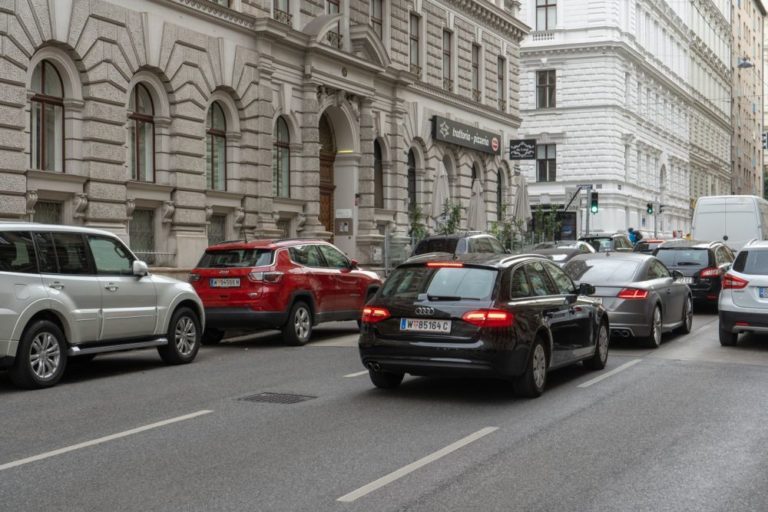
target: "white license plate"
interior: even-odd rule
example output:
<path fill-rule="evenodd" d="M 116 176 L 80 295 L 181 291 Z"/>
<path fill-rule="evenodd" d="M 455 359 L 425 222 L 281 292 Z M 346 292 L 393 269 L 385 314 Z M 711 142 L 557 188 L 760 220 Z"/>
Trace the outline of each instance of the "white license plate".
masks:
<path fill-rule="evenodd" d="M 677 281 L 678 283 L 687 284 L 692 284 L 693 282 L 693 278 L 691 277 L 680 277 L 682 278 L 678 278 Z"/>
<path fill-rule="evenodd" d="M 759 287 L 758 289 L 759 297 L 762 298 L 768 298 L 768 288 L 763 287 Z"/>
<path fill-rule="evenodd" d="M 215 288 L 221 288 L 240 287 L 240 278 L 210 278 L 210 287 Z"/>
<path fill-rule="evenodd" d="M 451 320 L 419 319 L 401 318 L 400 327 L 401 331 L 436 333 L 450 333 L 451 329 Z"/>

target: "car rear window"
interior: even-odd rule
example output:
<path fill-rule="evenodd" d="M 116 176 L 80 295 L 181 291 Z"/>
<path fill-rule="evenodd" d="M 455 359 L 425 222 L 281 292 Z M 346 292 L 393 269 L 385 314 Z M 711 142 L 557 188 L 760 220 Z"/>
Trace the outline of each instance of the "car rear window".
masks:
<path fill-rule="evenodd" d="M 768 250 L 751 250 L 740 252 L 733 264 L 733 269 L 738 272 L 754 275 L 768 275 Z"/>
<path fill-rule="evenodd" d="M 498 272 L 492 269 L 472 268 L 430 268 L 422 266 L 409 266 L 396 269 L 384 284 L 381 297 L 393 297 L 407 299 L 415 299 L 422 293 L 436 298 L 477 299 L 486 299 L 491 297 Z"/>
<path fill-rule="evenodd" d="M 230 249 L 222 250 L 206 251 L 198 264 L 198 268 L 227 268 L 248 267 L 265 266 L 271 264 L 272 260 L 273 251 L 269 249 Z"/>
<path fill-rule="evenodd" d="M 422 240 L 417 246 L 414 255 L 417 255 L 435 252 L 441 252 L 454 253 L 458 242 L 457 238 L 449 239 L 442 238 L 440 239 Z"/>
<path fill-rule="evenodd" d="M 668 267 L 683 266 L 709 266 L 709 250 L 704 248 L 699 249 L 691 248 L 684 248 L 668 249 L 660 248 L 656 255 L 657 258 Z"/>
<path fill-rule="evenodd" d="M 573 281 L 583 282 L 597 286 L 632 281 L 640 265 L 640 261 L 622 259 L 596 258 L 594 259 L 573 260 L 564 265 L 564 270 Z"/>

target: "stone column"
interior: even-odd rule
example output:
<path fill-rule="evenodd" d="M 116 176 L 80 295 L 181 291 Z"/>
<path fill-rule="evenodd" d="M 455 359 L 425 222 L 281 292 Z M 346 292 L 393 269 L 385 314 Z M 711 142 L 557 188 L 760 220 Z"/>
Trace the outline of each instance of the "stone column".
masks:
<path fill-rule="evenodd" d="M 360 102 L 360 158 L 358 172 L 357 227 L 357 258 L 364 263 L 374 263 L 373 253 L 377 246 L 382 251 L 384 240 L 384 236 L 380 234 L 375 223 L 374 206 L 375 187 L 374 168 L 374 131 L 372 109 L 373 99 L 364 97 Z"/>
<path fill-rule="evenodd" d="M 302 103 L 300 116 L 301 122 L 301 136 L 303 147 L 303 151 L 300 158 L 302 179 L 301 183 L 300 198 L 306 201 L 305 208 L 305 221 L 300 232 L 300 236 L 317 237 L 329 240 L 331 233 L 325 231 L 319 220 L 319 183 L 320 179 L 319 170 L 319 106 L 317 84 L 305 83 L 302 88 Z"/>
<path fill-rule="evenodd" d="M 395 223 L 389 230 L 391 238 L 390 249 L 390 260 L 394 263 L 402 260 L 409 254 L 410 246 L 410 239 L 409 235 L 410 223 L 408 213 L 407 178 L 407 155 L 410 141 L 406 140 L 404 120 L 406 114 L 405 101 L 400 99 L 401 93 L 396 92 L 389 118 L 389 140 L 391 151 L 389 155 L 391 177 L 389 181 L 393 184 L 389 207 L 396 211 L 395 218 Z"/>

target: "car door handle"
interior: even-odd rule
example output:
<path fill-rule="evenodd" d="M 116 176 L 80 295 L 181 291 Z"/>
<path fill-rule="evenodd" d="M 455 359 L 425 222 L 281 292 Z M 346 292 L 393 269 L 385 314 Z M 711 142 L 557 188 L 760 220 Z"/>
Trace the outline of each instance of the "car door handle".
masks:
<path fill-rule="evenodd" d="M 104 288 L 107 290 L 113 292 L 117 291 L 120 288 L 117 286 L 113 284 L 115 283 L 110 283 Z"/>
<path fill-rule="evenodd" d="M 49 288 L 60 290 L 64 288 L 64 286 L 62 283 L 58 282 L 54 282 L 50 284 L 49 283 Z"/>

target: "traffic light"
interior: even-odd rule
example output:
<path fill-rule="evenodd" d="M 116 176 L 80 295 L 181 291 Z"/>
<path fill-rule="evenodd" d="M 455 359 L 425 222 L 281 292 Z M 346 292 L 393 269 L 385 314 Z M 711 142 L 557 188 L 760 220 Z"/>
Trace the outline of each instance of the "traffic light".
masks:
<path fill-rule="evenodd" d="M 658 213 L 661 214 L 663 213 L 665 208 L 666 208 L 666 205 L 662 204 L 659 205 Z"/>
<path fill-rule="evenodd" d="M 647 213 L 651 215 L 654 213 L 653 203 L 649 203 L 651 202 L 647 203 Z"/>
<path fill-rule="evenodd" d="M 592 214 L 594 214 L 598 213 L 599 206 L 598 203 L 598 192 L 594 191 L 590 193 L 590 210 Z"/>

